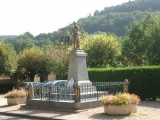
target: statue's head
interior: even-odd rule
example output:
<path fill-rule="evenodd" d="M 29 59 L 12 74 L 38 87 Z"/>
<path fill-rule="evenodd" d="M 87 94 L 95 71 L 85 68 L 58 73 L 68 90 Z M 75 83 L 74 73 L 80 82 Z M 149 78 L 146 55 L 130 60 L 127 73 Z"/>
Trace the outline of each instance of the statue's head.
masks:
<path fill-rule="evenodd" d="M 74 20 L 73 25 L 76 25 L 76 22 Z"/>

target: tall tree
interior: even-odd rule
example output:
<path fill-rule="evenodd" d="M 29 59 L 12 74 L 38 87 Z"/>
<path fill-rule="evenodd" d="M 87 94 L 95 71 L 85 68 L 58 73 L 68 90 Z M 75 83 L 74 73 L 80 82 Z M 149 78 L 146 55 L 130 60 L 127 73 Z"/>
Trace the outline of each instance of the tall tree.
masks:
<path fill-rule="evenodd" d="M 7 44 L 2 41 L 0 43 L 0 74 L 4 74 L 11 75 L 15 72 L 18 66 L 17 60 L 18 62 L 18 56 L 15 51 L 12 45 L 11 44 Z"/>
<path fill-rule="evenodd" d="M 150 27 L 151 25 L 150 29 L 151 29 L 150 33 L 151 35 L 148 39 L 149 42 L 150 40 L 150 44 L 148 45 L 149 47 L 148 51 L 147 56 L 149 60 L 150 65 L 160 65 L 160 15 L 153 16 L 152 14 L 152 20 L 150 24 L 151 24 Z"/>
<path fill-rule="evenodd" d="M 127 62 L 131 64 L 129 65 L 139 66 L 144 65 L 148 65 L 150 60 L 151 59 L 149 55 L 154 55 L 153 51 L 152 54 L 151 53 L 150 51 L 154 49 L 153 47 L 153 43 L 155 42 L 153 34 L 154 34 L 155 30 L 155 18 L 153 14 L 151 13 L 147 13 L 149 14 L 140 20 L 137 20 L 132 23 L 131 27 L 128 31 L 126 39 L 123 41 L 122 46 L 122 55 L 129 61 Z M 157 20 L 157 25 L 159 24 Z M 154 52 L 156 52 L 155 50 Z"/>
<path fill-rule="evenodd" d="M 50 72 L 48 68 L 47 70 L 47 64 L 49 61 L 47 54 L 45 53 L 43 49 L 34 47 L 35 48 L 25 49 L 20 53 L 20 57 L 19 64 L 20 68 L 25 68 L 28 76 L 29 76 L 30 80 L 30 81 L 34 81 L 34 78 L 36 74 L 37 74 L 42 77 L 43 77 L 49 74 Z"/>

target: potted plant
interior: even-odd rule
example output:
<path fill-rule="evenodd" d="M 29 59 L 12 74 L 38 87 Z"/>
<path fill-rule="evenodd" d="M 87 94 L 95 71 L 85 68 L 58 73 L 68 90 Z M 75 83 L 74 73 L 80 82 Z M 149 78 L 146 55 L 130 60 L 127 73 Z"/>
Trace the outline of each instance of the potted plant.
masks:
<path fill-rule="evenodd" d="M 21 104 L 25 104 L 26 103 L 26 99 L 27 93 L 25 89 L 21 89 L 19 90 L 15 89 L 11 91 L 10 91 L 4 95 L 4 98 L 7 98 L 7 101 L 8 105 L 14 105 Z"/>
<path fill-rule="evenodd" d="M 140 101 L 141 103 L 141 100 L 139 96 L 135 94 L 125 93 L 118 93 L 114 95 L 113 94 L 109 95 L 103 95 L 101 99 L 101 104 L 104 105 L 104 112 L 110 114 L 126 114 L 133 113 L 137 112 L 137 105 Z"/>

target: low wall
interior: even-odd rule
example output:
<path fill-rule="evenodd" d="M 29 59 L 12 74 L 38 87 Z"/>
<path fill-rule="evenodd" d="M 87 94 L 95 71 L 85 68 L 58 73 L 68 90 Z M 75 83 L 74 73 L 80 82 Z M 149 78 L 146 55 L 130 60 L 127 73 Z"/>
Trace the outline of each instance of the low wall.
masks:
<path fill-rule="evenodd" d="M 89 101 L 74 103 L 76 102 L 66 102 L 58 101 L 60 102 L 56 101 L 40 100 L 33 100 L 27 99 L 26 106 L 34 108 L 34 107 L 37 108 L 43 108 L 47 109 L 46 108 L 50 109 L 51 108 L 55 109 L 68 110 L 82 110 L 91 108 L 100 107 L 101 105 L 100 100 L 94 101 Z"/>

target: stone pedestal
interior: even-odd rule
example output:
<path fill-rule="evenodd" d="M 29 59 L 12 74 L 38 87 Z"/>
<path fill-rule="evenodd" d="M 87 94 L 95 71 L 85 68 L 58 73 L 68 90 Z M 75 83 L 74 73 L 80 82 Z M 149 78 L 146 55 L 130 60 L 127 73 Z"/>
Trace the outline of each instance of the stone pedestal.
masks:
<path fill-rule="evenodd" d="M 86 53 L 82 50 L 78 50 L 74 49 L 74 51 L 73 49 L 69 55 L 69 68 L 68 75 L 68 79 L 69 81 L 72 77 L 74 79 L 74 83 L 77 85 L 79 85 L 85 83 L 92 83 L 89 80 L 87 68 L 86 61 L 87 53 Z"/>
<path fill-rule="evenodd" d="M 79 50 L 75 49 L 74 50 L 73 49 L 69 55 L 69 65 L 68 78 L 68 82 L 67 86 L 72 86 L 68 83 L 74 83 L 73 86 L 74 87 L 75 101 L 77 103 L 78 103 L 82 100 L 80 100 L 82 96 L 80 96 L 88 93 L 84 93 L 82 89 L 81 91 L 81 87 L 83 86 L 83 89 L 87 89 L 87 87 L 92 86 L 92 82 L 89 81 L 88 73 L 87 68 L 86 62 L 87 52 L 86 54 L 83 50 Z M 93 93 L 93 89 L 91 89 L 92 91 Z M 90 92 L 89 89 L 88 92 Z M 73 81 L 75 82 L 72 82 Z"/>

